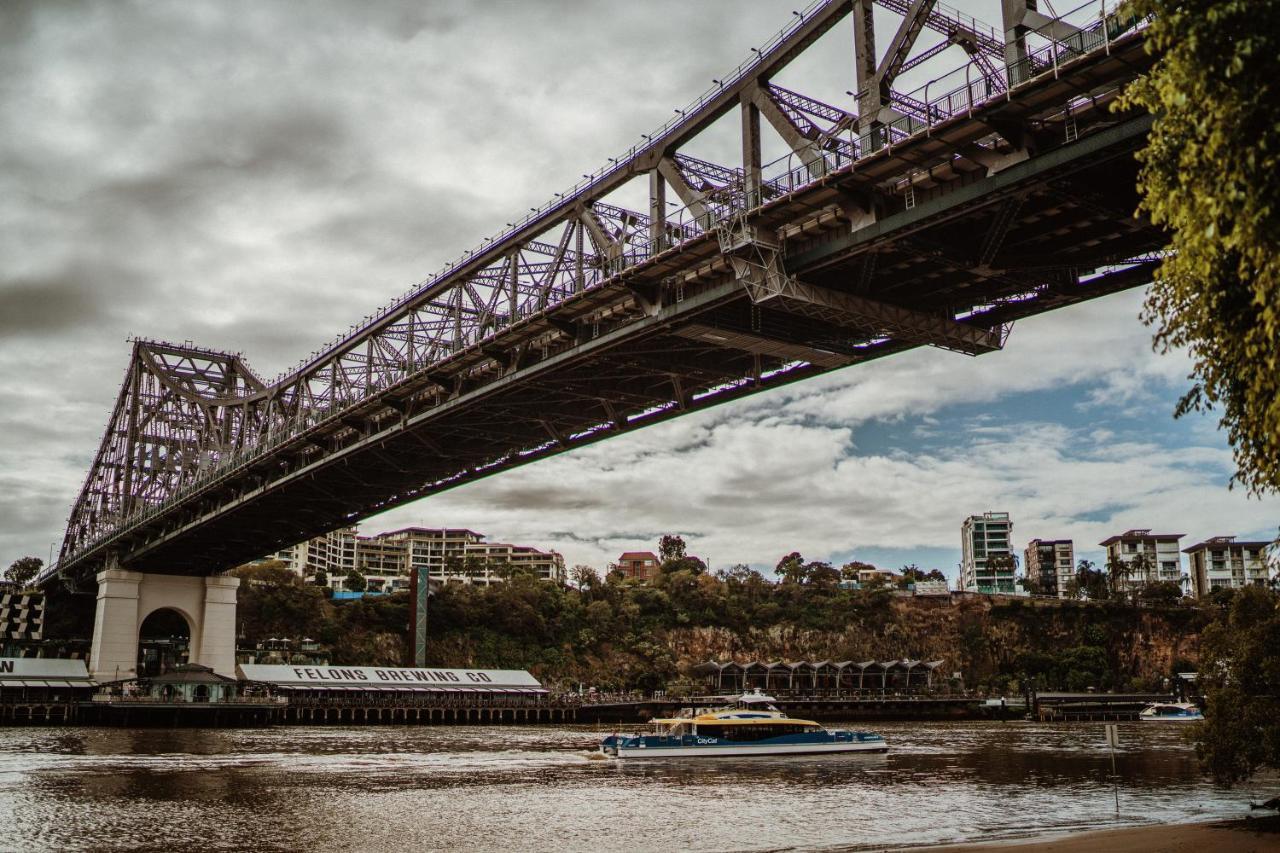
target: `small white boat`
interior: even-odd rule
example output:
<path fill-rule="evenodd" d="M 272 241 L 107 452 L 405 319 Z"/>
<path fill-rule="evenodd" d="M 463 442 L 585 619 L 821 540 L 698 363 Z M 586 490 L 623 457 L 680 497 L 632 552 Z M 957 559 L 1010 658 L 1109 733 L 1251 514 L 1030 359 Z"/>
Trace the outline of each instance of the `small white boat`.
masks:
<path fill-rule="evenodd" d="M 1176 723 L 1197 722 L 1204 719 L 1202 712 L 1196 705 L 1189 703 L 1153 703 L 1144 708 L 1139 714 L 1139 720 L 1143 722 L 1171 722 Z"/>
<path fill-rule="evenodd" d="M 698 757 L 732 757 L 794 755 L 858 752 L 886 752 L 889 746 L 881 735 L 869 732 L 829 730 L 814 721 L 790 718 L 773 706 L 774 699 L 757 692 L 742 695 L 727 708 L 700 714 L 651 721 L 656 728 L 654 734 L 612 735 L 601 741 L 600 751 L 609 757 L 621 759 L 644 759 Z"/>

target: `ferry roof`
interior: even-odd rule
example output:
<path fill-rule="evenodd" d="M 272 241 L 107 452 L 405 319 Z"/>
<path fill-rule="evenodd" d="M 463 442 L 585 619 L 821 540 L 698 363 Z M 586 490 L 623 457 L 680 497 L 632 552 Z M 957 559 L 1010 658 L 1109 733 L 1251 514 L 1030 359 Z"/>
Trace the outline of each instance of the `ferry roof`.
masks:
<path fill-rule="evenodd" d="M 699 715 L 691 718 L 662 718 L 651 720 L 655 724 L 701 723 L 713 723 L 719 725 L 759 725 L 763 724 L 776 725 L 807 726 L 820 725 L 814 721 L 787 717 L 757 714 L 746 717 L 718 716 L 719 712 Z"/>

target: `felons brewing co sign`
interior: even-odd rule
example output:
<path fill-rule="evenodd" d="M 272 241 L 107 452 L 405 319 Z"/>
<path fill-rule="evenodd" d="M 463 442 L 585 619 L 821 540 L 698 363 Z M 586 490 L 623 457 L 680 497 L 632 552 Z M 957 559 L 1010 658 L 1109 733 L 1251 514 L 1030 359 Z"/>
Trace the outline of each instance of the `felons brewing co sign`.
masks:
<path fill-rule="evenodd" d="M 497 670 L 351 667 L 241 664 L 238 668 L 242 677 L 248 680 L 284 685 L 319 687 L 331 686 L 354 687 L 408 686 L 446 688 L 462 688 L 498 690 L 507 689 L 537 689 L 542 686 L 529 672 L 521 670 Z"/>

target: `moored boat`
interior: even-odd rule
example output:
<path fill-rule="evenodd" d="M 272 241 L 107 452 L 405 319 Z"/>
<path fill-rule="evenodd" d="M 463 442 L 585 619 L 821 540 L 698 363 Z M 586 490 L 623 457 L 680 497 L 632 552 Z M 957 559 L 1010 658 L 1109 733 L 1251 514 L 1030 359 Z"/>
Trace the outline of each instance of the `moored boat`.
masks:
<path fill-rule="evenodd" d="M 1202 712 L 1196 705 L 1189 703 L 1154 703 L 1145 707 L 1138 715 L 1138 719 L 1143 722 L 1197 722 L 1204 719 Z"/>
<path fill-rule="evenodd" d="M 742 695 L 726 708 L 704 713 L 650 721 L 656 727 L 653 734 L 611 735 L 601 742 L 600 751 L 607 756 L 622 759 L 682 758 L 687 757 L 739 757 L 773 755 L 805 755 L 856 752 L 887 752 L 888 746 L 883 736 L 872 732 L 828 730 L 817 722 L 789 717 L 774 706 L 772 698 L 756 692 Z"/>

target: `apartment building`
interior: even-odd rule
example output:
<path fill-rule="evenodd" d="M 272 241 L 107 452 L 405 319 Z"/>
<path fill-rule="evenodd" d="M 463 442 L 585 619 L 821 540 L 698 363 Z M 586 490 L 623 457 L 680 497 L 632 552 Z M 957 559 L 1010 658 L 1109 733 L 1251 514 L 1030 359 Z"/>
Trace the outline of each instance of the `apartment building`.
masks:
<path fill-rule="evenodd" d="M 1017 589 L 1015 584 L 1016 562 L 1010 543 L 1013 523 L 1007 512 L 987 512 L 981 515 L 970 516 L 962 524 L 961 590 L 988 593 L 1015 593 Z"/>
<path fill-rule="evenodd" d="M 618 571 L 622 572 L 626 577 L 644 580 L 650 580 L 657 574 L 659 562 L 658 556 L 651 552 L 645 551 L 643 552 L 624 552 L 618 559 L 615 564 Z"/>
<path fill-rule="evenodd" d="M 409 527 L 378 534 L 369 538 L 391 548 L 398 548 L 404 562 L 404 573 L 421 568 L 427 568 L 429 578 L 436 580 L 465 580 L 462 570 L 468 548 L 484 543 L 485 535 L 466 528 L 435 528 Z"/>
<path fill-rule="evenodd" d="M 409 571 L 408 550 L 403 541 L 389 540 L 379 536 L 359 537 L 356 544 L 357 568 L 362 575 L 380 575 L 391 576 L 408 575 Z"/>
<path fill-rule="evenodd" d="M 469 529 L 412 527 L 380 534 L 371 538 L 387 546 L 400 548 L 406 572 L 426 567 L 430 580 L 486 584 L 501 580 L 508 569 L 519 569 L 530 571 L 542 579 L 562 582 L 566 579 L 563 558 L 558 552 L 544 552 L 532 547 L 507 543 L 485 542 L 486 536 Z"/>
<path fill-rule="evenodd" d="M 486 584 L 502 580 L 508 568 L 527 570 L 544 579 L 564 583 L 565 571 L 563 558 L 558 552 L 544 552 L 528 546 L 486 542 L 484 535 L 468 529 L 409 527 L 365 537 L 357 536 L 354 526 L 305 542 L 264 559 L 281 559 L 292 571 L 309 580 L 322 570 L 326 573 L 330 587 L 337 591 L 346 591 L 345 579 L 354 568 L 365 578 L 369 591 L 385 592 L 409 589 L 411 572 L 425 567 L 431 580 Z"/>
<path fill-rule="evenodd" d="M 470 582 L 486 584 L 504 579 L 504 573 L 513 570 L 522 570 L 530 572 L 541 579 L 561 583 L 565 583 L 566 577 L 563 557 L 557 552 L 543 552 L 531 547 L 502 543 L 476 543 L 467 546 L 464 552 L 464 573 L 471 564 L 482 568 L 482 573 L 464 578 Z M 446 574 L 443 579 L 463 579 Z"/>
<path fill-rule="evenodd" d="M 1236 536 L 1215 536 L 1184 549 L 1183 553 L 1188 554 L 1189 570 L 1193 593 L 1197 598 L 1205 596 L 1214 589 L 1230 588 L 1234 589 L 1249 585 L 1265 585 L 1268 581 L 1267 551 L 1271 543 L 1262 541 L 1236 541 Z"/>
<path fill-rule="evenodd" d="M 1037 538 L 1030 541 L 1024 550 L 1024 564 L 1026 576 L 1037 581 L 1038 594 L 1064 598 L 1068 597 L 1068 587 L 1075 574 L 1073 540 L 1042 540 Z"/>
<path fill-rule="evenodd" d="M 1108 566 L 1119 563 L 1125 565 L 1126 571 L 1120 583 L 1124 591 L 1133 592 L 1150 583 L 1164 581 L 1178 583 L 1187 593 L 1187 586 L 1183 579 L 1179 540 L 1186 534 L 1176 533 L 1155 534 L 1148 529 L 1132 529 L 1121 534 L 1112 536 L 1098 544 L 1106 548 Z"/>
<path fill-rule="evenodd" d="M 306 579 L 312 579 L 317 573 L 322 572 L 331 577 L 336 576 L 345 577 L 356 565 L 356 552 L 357 534 L 354 525 L 338 529 L 274 553 L 253 562 L 260 563 L 274 561 L 282 562 L 289 570 Z"/>

